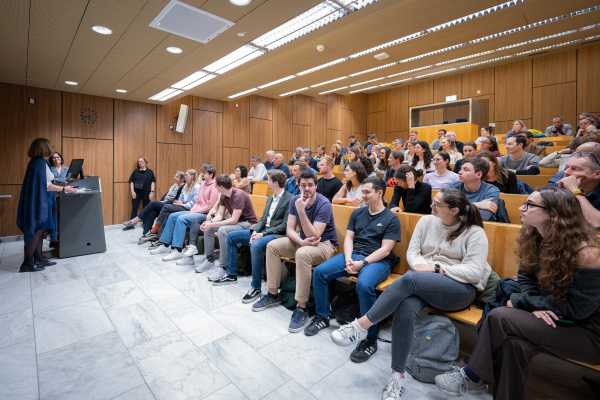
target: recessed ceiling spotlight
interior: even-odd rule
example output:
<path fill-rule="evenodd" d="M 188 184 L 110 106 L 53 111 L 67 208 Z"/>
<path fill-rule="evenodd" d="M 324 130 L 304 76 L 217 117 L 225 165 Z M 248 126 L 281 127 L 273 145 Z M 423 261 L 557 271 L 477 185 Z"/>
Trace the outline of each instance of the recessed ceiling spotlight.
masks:
<path fill-rule="evenodd" d="M 109 28 L 104 26 L 98 25 L 93 25 L 91 29 L 95 32 L 102 35 L 110 35 L 112 34 L 112 30 Z"/>
<path fill-rule="evenodd" d="M 67 80 L 66 82 L 65 80 L 65 84 L 66 84 L 70 86 L 77 86 L 78 84 L 78 82 L 74 81 Z"/>
<path fill-rule="evenodd" d="M 170 46 L 166 48 L 166 51 L 172 54 L 179 54 L 183 53 L 183 50 L 181 48 L 173 46 Z"/>
<path fill-rule="evenodd" d="M 238 32 L 237 35 L 239 37 L 245 37 L 247 33 L 245 32 Z"/>
<path fill-rule="evenodd" d="M 115 90 L 117 93 L 121 93 L 123 94 L 129 92 L 125 89 L 117 89 Z"/>
<path fill-rule="evenodd" d="M 238 6 L 246 6 L 251 3 L 251 0 L 229 0 L 231 4 Z"/>
<path fill-rule="evenodd" d="M 325 46 L 323 44 L 320 44 L 316 45 L 316 51 L 319 52 L 323 52 L 325 50 Z"/>
<path fill-rule="evenodd" d="M 379 61 L 382 61 L 390 57 L 390 55 L 389 54 L 385 52 L 382 52 L 375 55 L 374 56 L 375 59 Z"/>

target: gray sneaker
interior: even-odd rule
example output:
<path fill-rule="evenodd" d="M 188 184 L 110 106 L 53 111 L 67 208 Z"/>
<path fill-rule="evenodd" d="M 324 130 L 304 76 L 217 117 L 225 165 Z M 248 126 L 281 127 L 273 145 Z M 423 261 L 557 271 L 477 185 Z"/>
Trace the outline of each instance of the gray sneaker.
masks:
<path fill-rule="evenodd" d="M 396 400 L 401 399 L 405 391 L 405 387 L 401 384 L 400 380 L 393 376 L 390 379 L 390 380 L 386 386 L 383 390 L 381 398 L 383 400 Z"/>
<path fill-rule="evenodd" d="M 202 273 L 209 270 L 213 268 L 213 263 L 205 259 L 203 263 L 202 261 L 198 266 L 195 267 L 195 272 L 198 273 Z"/>
<path fill-rule="evenodd" d="M 227 273 L 223 267 L 219 266 L 216 266 L 207 273 L 207 278 L 209 282 L 213 282 L 218 281 L 224 277 L 227 276 Z"/>
<path fill-rule="evenodd" d="M 466 376 L 463 369 L 462 369 L 435 376 L 435 384 L 440 391 L 449 396 L 460 396 L 466 394 L 466 393 L 475 394 L 481 393 L 486 391 L 486 386 L 482 381 L 475 383 Z"/>
<path fill-rule="evenodd" d="M 269 293 L 261 297 L 258 301 L 254 303 L 252 307 L 252 311 L 259 312 L 271 307 L 277 306 L 277 305 L 281 304 L 281 299 L 279 295 L 275 296 Z"/>
<path fill-rule="evenodd" d="M 293 312 L 289 326 L 288 331 L 291 333 L 295 333 L 303 330 L 305 326 L 309 323 L 309 315 L 307 311 L 301 308 L 297 307 Z"/>

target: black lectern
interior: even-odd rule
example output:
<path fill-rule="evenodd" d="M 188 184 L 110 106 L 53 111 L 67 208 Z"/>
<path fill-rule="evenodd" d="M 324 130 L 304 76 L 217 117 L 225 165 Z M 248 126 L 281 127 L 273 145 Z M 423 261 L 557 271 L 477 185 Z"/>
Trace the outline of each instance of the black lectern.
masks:
<path fill-rule="evenodd" d="M 96 175 L 69 183 L 78 190 L 74 193 L 59 193 L 58 224 L 59 258 L 64 258 L 97 253 L 106 251 L 106 246 L 103 221 L 101 199 L 101 188 L 99 179 Z"/>

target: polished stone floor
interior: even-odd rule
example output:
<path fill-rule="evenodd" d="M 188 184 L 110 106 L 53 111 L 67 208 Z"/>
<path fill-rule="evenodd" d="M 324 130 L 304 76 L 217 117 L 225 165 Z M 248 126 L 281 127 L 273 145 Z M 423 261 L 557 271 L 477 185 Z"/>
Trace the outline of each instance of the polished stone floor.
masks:
<path fill-rule="evenodd" d="M 57 265 L 41 273 L 15 274 L 22 257 L 22 242 L 0 243 L 0 400 L 54 399 L 177 400 L 208 399 L 212 400 L 305 399 L 377 399 L 390 374 L 390 344 L 381 343 L 378 352 L 368 363 L 357 365 L 348 360 L 351 349 L 335 346 L 325 332 L 311 338 L 287 332 L 291 312 L 281 307 L 254 314 L 240 299 L 249 287 L 249 278 L 242 278 L 236 285 L 221 287 L 209 286 L 205 274 L 195 274 L 191 268 L 160 261 L 160 256 L 150 256 L 145 248 L 136 244 L 139 230 L 124 232 L 115 227 L 107 227 L 106 234 L 108 249 L 106 253 L 59 260 Z M 443 399 L 434 387 L 409 379 L 407 399 Z M 381 336 L 390 338 L 390 331 L 384 329 Z"/>

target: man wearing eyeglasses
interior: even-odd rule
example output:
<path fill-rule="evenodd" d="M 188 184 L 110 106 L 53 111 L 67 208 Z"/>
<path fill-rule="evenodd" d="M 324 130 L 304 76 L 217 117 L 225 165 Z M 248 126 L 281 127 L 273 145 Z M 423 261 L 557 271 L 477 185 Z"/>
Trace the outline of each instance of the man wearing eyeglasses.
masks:
<path fill-rule="evenodd" d="M 564 171 L 565 177 L 558 182 L 558 186 L 571 191 L 577 198 L 581 206 L 584 215 L 587 221 L 595 228 L 600 228 L 600 144 L 594 143 L 594 149 L 589 152 L 583 152 L 579 151 L 573 154 L 571 158 L 566 163 Z"/>

